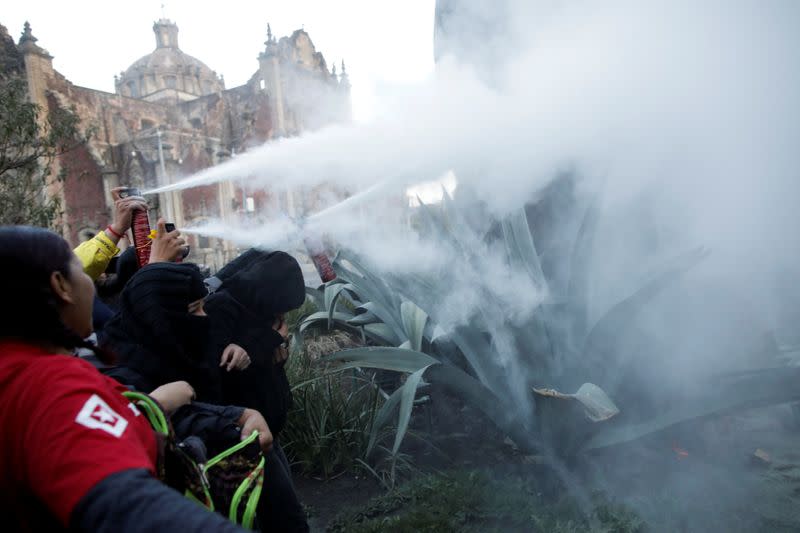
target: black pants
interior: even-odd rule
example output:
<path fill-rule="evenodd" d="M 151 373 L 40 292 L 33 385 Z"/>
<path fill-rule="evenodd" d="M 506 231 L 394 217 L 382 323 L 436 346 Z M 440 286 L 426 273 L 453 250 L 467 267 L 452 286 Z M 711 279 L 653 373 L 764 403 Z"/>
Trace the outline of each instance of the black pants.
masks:
<path fill-rule="evenodd" d="M 291 473 L 288 461 L 277 439 L 273 443 L 273 448 L 266 458 L 263 493 L 257 511 L 259 526 L 262 531 L 271 532 L 308 532 L 309 528 L 304 511 L 299 501 L 292 482 Z"/>

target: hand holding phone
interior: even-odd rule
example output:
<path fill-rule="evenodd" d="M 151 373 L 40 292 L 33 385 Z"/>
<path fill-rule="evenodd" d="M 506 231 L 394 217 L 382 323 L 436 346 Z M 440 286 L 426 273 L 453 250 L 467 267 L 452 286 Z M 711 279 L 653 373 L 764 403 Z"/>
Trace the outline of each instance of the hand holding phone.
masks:
<path fill-rule="evenodd" d="M 180 237 L 180 231 L 176 230 L 169 232 L 167 229 L 167 224 L 163 218 L 158 220 L 157 229 L 157 233 L 155 237 L 152 241 L 152 245 L 150 251 L 149 263 L 166 262 L 174 262 L 183 257 L 184 250 L 186 243 L 184 239 Z"/>
<path fill-rule="evenodd" d="M 191 248 L 187 243 L 183 249 L 182 256 L 177 259 L 176 262 L 180 262 L 184 259 L 189 255 Z M 165 223 L 165 227 L 168 234 L 176 231 L 176 227 L 174 223 Z"/>

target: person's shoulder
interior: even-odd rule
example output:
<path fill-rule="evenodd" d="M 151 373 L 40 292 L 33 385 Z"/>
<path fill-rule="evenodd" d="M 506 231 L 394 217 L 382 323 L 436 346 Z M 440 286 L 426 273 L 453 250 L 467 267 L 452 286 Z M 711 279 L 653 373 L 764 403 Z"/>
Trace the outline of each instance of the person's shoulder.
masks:
<path fill-rule="evenodd" d="M 206 312 L 220 314 L 237 315 L 241 312 L 242 306 L 226 291 L 222 290 L 210 294 L 206 299 L 204 305 Z"/>
<path fill-rule="evenodd" d="M 63 354 L 50 353 L 39 348 L 17 345 L 13 346 L 3 345 L 5 351 L 0 359 L 0 395 L 7 415 L 11 410 L 22 416 L 28 416 L 33 412 L 38 412 L 66 399 L 90 393 L 109 394 L 115 387 L 115 382 L 99 373 L 92 365 L 75 356 Z"/>
<path fill-rule="evenodd" d="M 25 367 L 21 377 L 47 387 L 57 387 L 77 382 L 82 385 L 93 384 L 104 384 L 107 379 L 90 363 L 76 356 L 62 354 L 40 353 L 30 358 Z"/>

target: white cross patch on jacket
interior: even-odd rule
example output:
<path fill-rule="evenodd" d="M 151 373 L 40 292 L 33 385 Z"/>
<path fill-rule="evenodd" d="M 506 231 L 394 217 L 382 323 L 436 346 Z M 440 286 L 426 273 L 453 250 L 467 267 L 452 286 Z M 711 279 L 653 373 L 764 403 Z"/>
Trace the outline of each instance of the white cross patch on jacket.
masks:
<path fill-rule="evenodd" d="M 91 429 L 100 429 L 118 438 L 122 435 L 128 424 L 127 420 L 122 417 L 109 407 L 107 403 L 97 395 L 93 394 L 86 402 L 81 409 L 75 420 L 79 424 Z"/>

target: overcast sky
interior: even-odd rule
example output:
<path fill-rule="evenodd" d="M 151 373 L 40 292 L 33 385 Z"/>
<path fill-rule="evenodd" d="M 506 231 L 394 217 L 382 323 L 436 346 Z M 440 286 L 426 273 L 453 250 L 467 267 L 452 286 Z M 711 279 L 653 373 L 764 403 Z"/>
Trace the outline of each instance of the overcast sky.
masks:
<path fill-rule="evenodd" d="M 263 50 L 268 21 L 278 39 L 302 27 L 308 32 L 318 51 L 323 53 L 329 66 L 344 59 L 351 79 L 354 115 L 359 121 L 371 117 L 375 95 L 385 83 L 409 83 L 425 78 L 433 69 L 432 51 L 434 0 L 278 0 L 209 2 L 202 0 L 165 0 L 164 14 L 178 24 L 180 49 L 199 59 L 224 76 L 228 89 L 242 84 L 257 70 L 257 56 Z M 162 14 L 162 0 L 123 1 L 114 0 L 7 0 L 0 12 L 0 23 L 6 26 L 14 39 L 18 41 L 25 21 L 29 21 L 39 44 L 54 56 L 54 67 L 76 85 L 114 92 L 113 76 L 156 48 L 152 25 Z"/>

